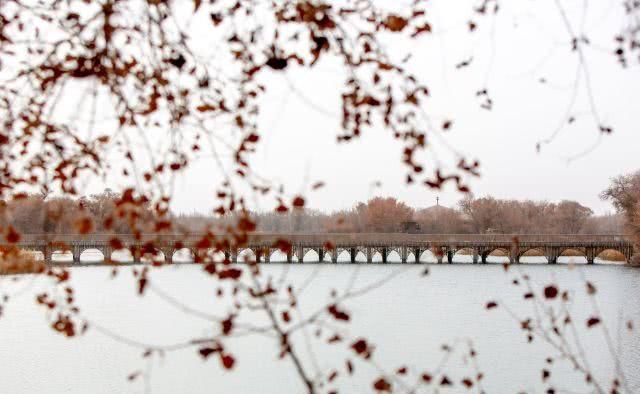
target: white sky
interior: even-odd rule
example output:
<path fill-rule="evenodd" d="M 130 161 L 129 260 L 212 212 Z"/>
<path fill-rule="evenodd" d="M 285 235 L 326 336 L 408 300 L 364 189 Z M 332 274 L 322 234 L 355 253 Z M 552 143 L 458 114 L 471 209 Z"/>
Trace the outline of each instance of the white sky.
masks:
<path fill-rule="evenodd" d="M 492 17 L 478 20 L 480 27 L 477 33 L 469 34 L 465 25 L 471 15 L 471 2 L 431 1 L 430 18 L 434 32 L 413 44 L 387 39 L 387 49 L 397 60 L 410 53 L 409 67 L 429 86 L 432 97 L 426 110 L 437 126 L 446 118 L 454 119 L 453 129 L 442 135 L 447 144 L 468 157 L 480 159 L 482 176 L 470 182 L 475 196 L 558 201 L 564 199 L 577 200 L 600 213 L 612 210 L 609 204 L 599 200 L 598 195 L 607 185 L 610 178 L 640 168 L 640 138 L 637 113 L 640 109 L 640 71 L 637 64 L 623 70 L 609 51 L 613 46 L 613 34 L 624 21 L 619 4 L 614 1 L 601 2 L 563 1 L 573 24 L 578 31 L 584 3 L 588 5 L 583 29 L 590 35 L 592 45 L 584 49 L 598 113 L 605 123 L 615 128 L 613 135 L 600 137 L 590 113 L 585 87 L 585 78 L 581 78 L 574 109 L 570 112 L 577 118 L 573 124 L 563 128 L 556 138 L 536 154 L 536 143 L 551 135 L 566 115 L 572 95 L 578 56 L 570 51 L 570 39 L 554 2 L 520 0 L 501 3 L 501 10 L 492 29 Z M 325 210 L 346 208 L 376 195 L 394 196 L 415 207 L 433 206 L 438 195 L 442 205 L 453 206 L 463 196 L 452 187 L 438 192 L 420 185 L 404 186 L 405 171 L 401 163 L 401 145 L 382 127 L 365 132 L 362 139 L 346 144 L 336 144 L 341 111 L 339 98 L 343 76 L 339 65 L 321 61 L 311 72 L 293 69 L 286 73 L 261 75 L 268 89 L 261 112 L 262 139 L 252 164 L 260 173 L 284 183 L 291 193 L 304 192 L 308 197 L 308 206 Z M 203 159 L 194 164 L 177 180 L 172 209 L 178 212 L 206 211 L 212 207 L 214 188 L 219 181 L 213 160 Z M 495 105 L 492 111 L 481 109 L 474 92 L 487 87 Z M 445 163 L 453 156 L 440 142 L 437 157 Z M 319 180 L 325 181 L 327 187 L 310 193 L 310 185 Z M 471 67 L 456 70 L 455 64 L 472 57 Z M 574 160 L 568 160 L 595 145 L 594 149 Z M 257 202 L 261 209 L 270 209 L 270 202 Z M 93 182 L 91 189 L 97 190 L 104 186 Z"/>

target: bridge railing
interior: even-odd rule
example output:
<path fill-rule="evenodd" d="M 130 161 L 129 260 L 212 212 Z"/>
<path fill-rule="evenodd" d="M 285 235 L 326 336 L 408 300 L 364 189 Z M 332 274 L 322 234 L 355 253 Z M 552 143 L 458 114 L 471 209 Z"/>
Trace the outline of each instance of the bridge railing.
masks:
<path fill-rule="evenodd" d="M 622 234 L 500 234 L 417 234 L 395 233 L 252 233 L 249 237 L 249 243 L 272 244 L 278 240 L 283 239 L 295 244 L 322 244 L 326 242 L 337 244 L 361 243 L 366 244 L 419 244 L 428 243 L 432 244 L 443 243 L 511 243 L 516 239 L 521 243 L 609 243 L 628 242 L 629 236 Z M 68 234 L 24 234 L 20 240 L 19 244 L 48 243 L 107 243 L 114 237 L 126 242 L 135 242 L 135 237 L 130 234 L 92 234 L 88 235 Z M 151 240 L 161 243 L 171 243 L 179 240 L 186 243 L 195 242 L 206 234 L 143 234 L 141 241 L 147 241 Z M 5 240 L 1 240 L 0 244 L 6 244 Z"/>

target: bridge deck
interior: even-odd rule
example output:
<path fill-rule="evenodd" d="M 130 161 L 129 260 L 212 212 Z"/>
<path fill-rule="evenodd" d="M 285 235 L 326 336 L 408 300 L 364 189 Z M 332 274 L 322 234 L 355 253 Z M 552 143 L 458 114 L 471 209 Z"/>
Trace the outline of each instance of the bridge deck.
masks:
<path fill-rule="evenodd" d="M 394 233 L 264 233 L 252 233 L 249 237 L 249 243 L 273 243 L 280 239 L 285 239 L 293 243 L 315 243 L 328 241 L 334 243 L 433 243 L 440 242 L 444 243 L 455 242 L 511 242 L 516 238 L 521 242 L 580 242 L 587 243 L 628 241 L 628 236 L 620 234 L 595 234 L 591 235 L 579 234 L 416 234 Z M 108 242 L 115 237 L 125 242 L 132 242 L 136 239 L 130 234 L 92 234 L 85 236 L 74 234 L 24 234 L 20 243 L 30 243 L 42 241 L 61 243 L 90 242 Z M 142 234 L 142 241 L 152 240 L 160 242 L 191 241 L 196 241 L 202 238 L 206 234 Z M 224 236 L 212 234 L 218 239 Z"/>
<path fill-rule="evenodd" d="M 379 253 L 385 263 L 390 252 L 397 252 L 405 263 L 410 253 L 417 257 L 426 250 L 431 250 L 442 262 L 444 258 L 451 263 L 454 253 L 463 249 L 471 250 L 474 262 L 486 262 L 487 256 L 496 249 L 503 249 L 513 263 L 517 262 L 524 253 L 532 249 L 539 250 L 551 264 L 568 249 L 579 250 L 591 264 L 597 256 L 605 250 L 612 249 L 622 253 L 629 262 L 633 253 L 633 243 L 624 235 L 576 235 L 504 234 L 412 234 L 394 233 L 386 234 L 374 233 L 320 233 L 308 234 L 252 233 L 244 245 L 226 248 L 225 255 L 234 262 L 242 249 L 250 249 L 259 260 L 268 262 L 278 240 L 286 240 L 292 245 L 286 260 L 292 262 L 294 255 L 300 263 L 308 251 L 315 250 L 321 259 L 328 254 L 335 263 L 339 254 L 345 251 L 350 255 L 350 261 L 355 262 L 357 253 L 362 252 L 370 263 L 375 254 Z M 154 249 L 161 251 L 166 260 L 171 260 L 177 248 L 188 248 L 195 257 L 203 252 L 197 246 L 206 234 L 143 234 L 140 240 L 131 235 L 113 234 L 93 234 L 84 237 L 72 234 L 31 234 L 23 236 L 18 244 L 21 248 L 41 251 L 50 262 L 54 251 L 63 249 L 72 251 L 74 260 L 78 262 L 83 251 L 89 249 L 99 249 L 108 260 L 111 256 L 113 241 L 116 237 L 125 248 L 130 249 L 134 258 L 139 258 L 144 245 L 151 242 Z M 214 241 L 222 238 L 213 236 Z"/>

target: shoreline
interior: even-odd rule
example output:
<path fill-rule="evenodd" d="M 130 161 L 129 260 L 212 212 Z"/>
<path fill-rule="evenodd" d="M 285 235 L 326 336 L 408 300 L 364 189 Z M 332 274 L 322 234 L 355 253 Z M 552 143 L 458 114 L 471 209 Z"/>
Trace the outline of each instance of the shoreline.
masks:
<path fill-rule="evenodd" d="M 517 263 L 499 262 L 475 263 L 467 262 L 440 263 L 431 261 L 418 263 L 412 262 L 405 263 L 397 262 L 389 262 L 385 263 L 379 262 L 370 263 L 366 262 L 341 262 L 335 263 L 324 261 L 310 261 L 302 263 L 295 262 L 291 263 L 287 263 L 286 261 L 280 262 L 259 263 L 260 265 L 297 266 L 311 265 L 316 266 L 320 265 L 333 266 L 350 266 L 354 265 L 363 266 L 408 266 L 412 267 L 421 266 L 521 266 L 547 266 L 567 268 L 573 268 L 577 266 L 619 267 L 640 268 L 640 265 L 615 261 L 605 260 L 605 262 L 591 264 L 583 263 L 560 263 L 552 264 L 544 262 L 521 262 Z M 94 268 L 105 267 L 112 268 L 147 265 L 151 266 L 154 264 L 147 262 L 122 262 L 114 263 L 92 262 L 56 262 L 45 264 L 44 267 L 64 267 L 62 268 L 87 267 Z M 7 276 L 37 274 L 41 274 L 43 270 L 31 271 L 27 270 L 23 271 L 5 272 L 0 269 L 0 277 Z M 154 266 L 158 268 L 172 266 L 185 266 L 200 265 L 201 263 L 190 262 L 166 263 Z M 234 264 L 247 264 L 242 262 L 231 263 Z"/>

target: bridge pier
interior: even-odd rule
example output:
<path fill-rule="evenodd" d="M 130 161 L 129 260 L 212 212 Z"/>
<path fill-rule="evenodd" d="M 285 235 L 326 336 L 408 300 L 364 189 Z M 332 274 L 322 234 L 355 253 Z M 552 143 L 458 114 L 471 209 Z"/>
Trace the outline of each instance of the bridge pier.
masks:
<path fill-rule="evenodd" d="M 486 251 L 484 251 L 483 253 L 482 251 L 480 258 L 481 256 L 481 262 L 482 264 L 486 264 L 487 263 L 487 259 L 490 252 Z"/>
<path fill-rule="evenodd" d="M 401 250 L 401 263 L 406 264 L 408 259 L 408 248 L 406 247 L 402 247 Z"/>
<path fill-rule="evenodd" d="M 37 249 L 43 254 L 43 256 L 45 263 L 51 263 L 52 261 L 52 250 L 50 246 L 48 245 L 45 246 Z"/>
<path fill-rule="evenodd" d="M 369 247 L 366 248 L 366 253 L 367 263 L 372 263 L 373 252 L 373 248 Z"/>
<path fill-rule="evenodd" d="M 270 263 L 271 252 L 271 248 L 267 248 L 269 247 L 265 248 L 264 247 L 263 252 L 264 262 L 266 263 Z"/>
<path fill-rule="evenodd" d="M 449 264 L 453 263 L 454 250 L 447 250 L 446 255 L 447 253 L 447 259 Z"/>
<path fill-rule="evenodd" d="M 136 262 L 140 261 L 142 256 L 142 254 L 139 246 L 137 245 L 133 245 L 129 247 L 129 250 L 133 258 L 133 261 Z"/>
<path fill-rule="evenodd" d="M 414 248 L 413 252 L 414 254 L 415 263 L 420 263 L 420 258 L 421 252 L 420 248 Z"/>
<path fill-rule="evenodd" d="M 325 251 L 323 247 L 321 247 L 317 249 L 318 256 L 319 258 L 319 262 L 323 262 L 324 260 L 325 255 Z"/>
<path fill-rule="evenodd" d="M 352 263 L 356 263 L 357 248 L 351 248 L 349 249 L 350 257 L 350 262 Z"/>
<path fill-rule="evenodd" d="M 338 254 L 338 250 L 339 249 L 335 248 L 331 251 L 331 260 L 333 264 L 337 264 Z"/>
<path fill-rule="evenodd" d="M 561 252 L 558 248 L 554 247 L 548 247 L 550 248 L 546 248 L 546 257 L 549 265 L 550 264 L 557 264 L 557 261 L 559 256 Z"/>
<path fill-rule="evenodd" d="M 520 262 L 520 251 L 519 244 L 516 242 L 512 242 L 509 255 L 511 264 L 516 264 Z"/>
<path fill-rule="evenodd" d="M 305 253 L 304 252 L 304 247 L 301 246 L 296 248 L 296 255 L 298 262 L 299 263 L 303 263 Z"/>
<path fill-rule="evenodd" d="M 173 255 L 175 251 L 174 248 L 170 247 L 163 247 L 159 249 L 163 254 L 165 263 L 169 264 L 173 263 Z"/>
<path fill-rule="evenodd" d="M 78 245 L 74 245 L 71 250 L 73 258 L 73 262 L 76 263 L 80 263 L 80 259 L 82 251 L 82 247 Z"/>
<path fill-rule="evenodd" d="M 198 261 L 198 257 L 197 253 L 198 249 L 193 247 L 189 247 L 191 248 L 187 248 L 191 257 L 193 262 L 197 262 Z M 229 253 L 229 260 L 227 261 L 231 262 L 232 261 L 231 256 Z M 226 259 L 226 256 L 225 257 Z"/>
<path fill-rule="evenodd" d="M 110 263 L 112 258 L 113 248 L 110 246 L 105 246 L 101 248 L 98 248 L 103 255 L 103 258 L 104 262 Z"/>
<path fill-rule="evenodd" d="M 634 246 L 632 245 L 628 245 L 625 249 L 624 253 L 627 263 L 631 263 L 634 255 Z M 640 255 L 640 245 L 636 245 L 635 248 L 638 252 Z"/>
<path fill-rule="evenodd" d="M 596 250 L 592 247 L 587 247 L 589 248 L 585 248 L 585 256 L 587 260 L 587 264 L 594 264 L 596 255 Z"/>
<path fill-rule="evenodd" d="M 437 262 L 438 264 L 442 264 L 443 262 L 444 253 L 440 250 L 438 250 L 436 254 Z"/>
<path fill-rule="evenodd" d="M 473 255 L 472 260 L 473 264 L 477 264 L 478 263 L 478 259 L 479 257 L 477 249 L 474 248 L 473 251 Z"/>
<path fill-rule="evenodd" d="M 292 264 L 293 254 L 292 250 L 291 250 L 287 252 L 286 258 L 286 262 L 290 264 L 291 262 Z"/>
<path fill-rule="evenodd" d="M 388 251 L 386 247 L 384 247 L 383 249 L 382 247 L 381 253 L 382 259 L 382 263 L 386 264 L 387 263 Z"/>
<path fill-rule="evenodd" d="M 267 247 L 261 247 L 260 250 L 260 260 L 259 258 L 258 262 L 270 263 L 271 252 L 272 252 L 271 248 Z"/>

